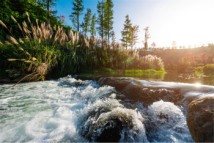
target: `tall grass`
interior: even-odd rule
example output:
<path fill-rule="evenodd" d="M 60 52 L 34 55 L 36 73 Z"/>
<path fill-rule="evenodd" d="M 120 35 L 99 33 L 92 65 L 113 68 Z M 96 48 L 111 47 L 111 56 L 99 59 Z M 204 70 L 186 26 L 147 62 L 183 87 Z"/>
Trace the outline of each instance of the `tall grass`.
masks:
<path fill-rule="evenodd" d="M 12 35 L 13 31 L 11 30 L 0 20 L 0 25 L 4 28 L 8 30 L 9 36 L 8 34 L 5 41 L 1 42 L 0 46 L 3 56 L 3 60 L 8 60 L 4 62 L 6 62 L 7 68 L 12 69 L 17 69 L 23 73 L 29 73 L 36 72 L 36 74 L 40 74 L 40 76 L 44 76 L 46 74 L 52 69 L 57 66 L 58 66 L 59 70 L 61 74 L 65 73 L 69 73 L 76 72 L 80 67 L 78 66 L 85 62 L 84 57 L 86 52 L 86 48 L 89 47 L 89 43 L 87 39 L 82 36 L 78 33 L 76 33 L 71 30 L 66 33 L 62 27 L 57 26 L 53 26 L 53 28 L 50 24 L 44 23 L 39 24 L 38 19 L 34 25 L 30 19 L 27 13 L 28 18 L 28 22 L 24 21 L 20 25 L 12 15 L 11 18 L 15 24 L 19 27 L 20 37 L 16 38 Z M 40 67 L 45 64 L 47 68 L 45 72 L 39 72 Z M 62 65 L 60 68 L 58 65 Z"/>
<path fill-rule="evenodd" d="M 27 15 L 27 21 L 23 21 L 22 23 L 18 23 L 16 19 L 11 15 L 11 19 L 18 28 L 20 35 L 19 37 L 12 36 L 13 30 L 7 27 L 4 22 L 0 20 L 0 25 L 7 30 L 9 34 L 5 40 L 0 42 L 0 51 L 3 56 L 1 60 L 3 59 L 4 69 L 13 69 L 17 70 L 23 74 L 21 75 L 31 74 L 38 79 L 44 79 L 47 73 L 57 74 L 57 76 L 63 76 L 69 74 L 77 73 L 84 70 L 91 70 L 100 68 L 105 67 L 111 67 L 120 68 L 123 66 L 123 62 L 127 57 L 127 52 L 119 50 L 121 49 L 105 48 L 101 47 L 101 40 L 93 38 L 88 38 L 78 33 L 71 30 L 65 31 L 62 27 L 56 26 L 52 26 L 46 22 L 40 23 L 37 19 L 35 23 L 32 23 L 28 14 Z"/>

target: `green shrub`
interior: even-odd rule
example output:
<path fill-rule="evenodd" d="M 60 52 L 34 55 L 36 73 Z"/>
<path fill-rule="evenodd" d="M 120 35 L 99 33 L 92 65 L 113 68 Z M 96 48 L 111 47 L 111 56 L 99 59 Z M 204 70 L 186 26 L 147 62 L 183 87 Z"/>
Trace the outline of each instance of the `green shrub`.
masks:
<path fill-rule="evenodd" d="M 139 65 L 141 69 L 149 69 L 160 70 L 164 70 L 164 64 L 161 58 L 154 55 L 147 55 L 139 59 Z"/>
<path fill-rule="evenodd" d="M 203 70 L 205 68 L 203 66 L 199 66 L 195 68 L 194 70 L 194 74 L 196 77 L 200 77 L 204 74 Z"/>
<path fill-rule="evenodd" d="M 43 23 L 38 25 L 38 20 L 35 24 L 31 22 L 30 18 L 28 16 L 28 22 L 24 22 L 20 25 L 12 15 L 11 18 L 18 27 L 24 38 L 15 38 L 12 36 L 12 31 L 8 29 L 8 28 L 0 19 L 0 25 L 9 31 L 10 31 L 11 35 L 7 35 L 7 40 L 0 43 L 0 49 L 2 55 L 2 59 L 6 63 L 4 69 L 15 69 L 22 72 L 24 74 L 31 73 L 40 74 L 38 69 L 41 69 L 41 65 L 46 65 L 45 72 L 41 72 L 46 74 L 58 65 L 59 70 L 61 74 L 71 74 L 77 72 L 80 68 L 81 65 L 85 64 L 86 49 L 89 45 L 88 40 L 79 34 L 75 33 L 71 30 L 67 32 L 60 27 L 53 27 L 49 24 Z"/>
<path fill-rule="evenodd" d="M 71 30 L 65 30 L 61 27 L 51 26 L 50 24 L 44 23 L 39 24 L 38 21 L 32 23 L 28 15 L 28 22 L 24 22 L 20 25 L 12 15 L 11 19 L 17 26 L 22 36 L 21 38 L 16 38 L 12 34 L 14 30 L 10 29 L 0 20 L 0 26 L 5 28 L 11 34 L 7 36 L 7 40 L 0 42 L 0 53 L 2 56 L 0 60 L 3 61 L 1 65 L 5 71 L 7 69 L 14 69 L 22 73 L 22 75 L 30 74 L 34 73 L 43 77 L 49 73 L 54 74 L 55 77 L 59 76 L 63 76 L 69 74 L 75 74 L 85 70 L 85 71 L 106 68 L 116 68 L 120 69 L 124 68 L 129 55 L 127 51 L 120 50 L 120 48 L 113 48 L 101 47 L 100 40 L 92 38 L 87 38 L 78 33 L 74 32 Z M 111 73 L 113 72 L 108 69 L 103 71 Z"/>
<path fill-rule="evenodd" d="M 213 75 L 214 77 L 214 64 L 207 64 L 206 66 L 205 64 L 203 71 L 205 75 Z"/>

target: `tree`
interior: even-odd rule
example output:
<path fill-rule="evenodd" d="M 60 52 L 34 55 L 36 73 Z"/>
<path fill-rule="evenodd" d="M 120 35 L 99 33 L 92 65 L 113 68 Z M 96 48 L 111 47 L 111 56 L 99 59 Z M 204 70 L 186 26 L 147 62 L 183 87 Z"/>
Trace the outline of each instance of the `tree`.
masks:
<path fill-rule="evenodd" d="M 105 34 L 107 39 L 106 39 L 108 43 L 107 44 L 109 47 L 110 43 L 110 39 L 111 33 L 113 29 L 113 5 L 114 7 L 112 0 L 106 0 L 106 1 L 104 5 L 104 28 Z"/>
<path fill-rule="evenodd" d="M 130 20 L 128 15 L 126 15 L 124 24 L 124 28 L 121 33 L 122 35 L 122 40 L 121 38 L 122 44 L 122 46 L 126 48 L 127 51 L 129 44 L 130 46 L 131 36 L 131 31 L 130 31 L 132 27 L 132 25 L 131 20 Z"/>
<path fill-rule="evenodd" d="M 177 49 L 177 45 L 176 41 L 172 41 L 172 49 Z"/>
<path fill-rule="evenodd" d="M 84 7 L 82 1 L 83 0 L 74 0 L 73 5 L 72 11 L 73 9 L 73 11 L 71 15 L 70 16 L 71 19 L 74 27 L 76 31 L 78 31 L 79 33 L 80 29 L 80 16 L 81 16 L 84 9 Z"/>
<path fill-rule="evenodd" d="M 10 34 L 10 32 L 13 32 L 13 36 L 16 37 L 21 37 L 23 36 L 21 33 L 20 29 L 17 24 L 16 25 L 12 19 L 11 21 L 11 16 L 13 16 L 19 24 L 20 23 L 24 21 L 28 21 L 28 16 L 26 15 L 26 11 L 29 15 L 29 17 L 32 23 L 33 23 L 37 20 L 35 19 L 39 19 L 39 22 L 45 22 L 49 21 L 52 25 L 60 25 L 60 23 L 56 18 L 51 15 L 50 15 L 49 19 L 47 18 L 48 12 L 46 9 L 46 7 L 41 6 L 42 2 L 46 2 L 46 0 L 12 0 L 0 0 L 0 20 L 2 20 L 10 29 L 14 29 L 13 30 L 9 32 L 8 30 L 5 29 L 0 26 L 0 41 L 1 39 L 5 39 L 7 38 L 6 35 Z M 54 1 L 56 0 L 51 0 Z"/>
<path fill-rule="evenodd" d="M 148 50 L 148 40 L 150 37 L 149 31 L 149 27 L 145 27 L 147 28 L 144 28 L 145 32 L 144 39 L 144 49 L 147 50 Z"/>
<path fill-rule="evenodd" d="M 86 37 L 88 35 L 86 34 L 90 31 L 90 27 L 91 23 L 90 24 L 91 20 L 91 9 L 87 9 L 87 12 L 84 17 L 84 20 L 81 26 L 83 31 L 83 33 Z"/>
<path fill-rule="evenodd" d="M 139 27 L 137 24 L 136 26 L 132 26 L 130 29 L 130 45 L 132 50 L 134 46 L 136 44 L 138 39 L 138 34 L 137 36 L 139 28 Z"/>
<path fill-rule="evenodd" d="M 111 44 L 114 50 L 116 46 L 116 42 L 115 33 L 113 30 L 111 33 L 111 38 L 112 38 L 111 42 L 113 42 Z"/>
<path fill-rule="evenodd" d="M 2 20 L 9 21 L 10 20 L 10 16 L 14 13 L 13 12 L 10 5 L 11 5 L 11 1 L 9 0 L 0 0 L 0 19 Z"/>
<path fill-rule="evenodd" d="M 61 15 L 59 17 L 59 21 L 63 24 L 65 20 L 65 16 Z"/>
<path fill-rule="evenodd" d="M 40 6 L 47 10 L 48 11 L 47 15 L 47 19 L 50 20 L 50 15 L 55 15 L 56 13 L 56 11 L 52 10 L 51 9 L 52 6 L 56 4 L 55 1 L 57 0 L 37 0 L 36 3 Z M 31 0 L 31 1 L 35 3 L 35 0 Z"/>
<path fill-rule="evenodd" d="M 151 46 L 153 49 L 156 48 L 156 43 L 154 41 L 151 45 Z"/>
<path fill-rule="evenodd" d="M 96 23 L 96 15 L 94 14 L 91 19 L 90 30 L 91 37 L 93 37 L 94 38 L 96 34 L 96 27 L 95 29 Z"/>
<path fill-rule="evenodd" d="M 98 19 L 97 17 L 98 29 L 97 27 L 98 31 L 98 32 L 101 37 L 101 43 L 103 48 L 104 40 L 104 1 L 102 0 L 103 1 L 98 1 L 97 7 Z"/>

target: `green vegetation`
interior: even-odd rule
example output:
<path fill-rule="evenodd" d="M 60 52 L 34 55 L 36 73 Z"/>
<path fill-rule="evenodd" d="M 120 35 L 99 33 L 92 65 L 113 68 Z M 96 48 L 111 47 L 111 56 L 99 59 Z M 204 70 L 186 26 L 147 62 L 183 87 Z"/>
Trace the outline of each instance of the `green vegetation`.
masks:
<path fill-rule="evenodd" d="M 127 51 L 128 47 L 131 47 L 132 50 L 134 46 L 135 45 L 138 38 L 137 33 L 139 28 L 136 24 L 136 26 L 132 26 L 131 20 L 129 19 L 129 15 L 126 15 L 124 24 L 124 28 L 122 32 L 121 31 L 122 36 L 121 43 L 122 41 L 122 45 L 126 48 Z"/>
<path fill-rule="evenodd" d="M 183 74 L 194 75 L 197 77 L 201 77 L 205 75 L 210 76 L 210 75 L 214 75 L 211 66 L 206 66 L 212 64 L 213 66 L 214 62 L 214 46 L 213 44 L 209 44 L 209 45 L 196 48 L 186 49 L 188 48 L 176 49 L 171 49 L 169 48 L 165 49 L 157 48 L 151 49 L 148 51 L 143 50 L 145 49 L 140 49 L 139 52 L 140 57 L 142 57 L 149 54 L 154 55 L 155 55 L 161 58 L 164 64 L 164 67 L 166 71 L 168 71 L 179 74 Z M 208 70 L 204 67 L 209 67 Z"/>
<path fill-rule="evenodd" d="M 214 64 L 207 64 L 204 66 L 199 66 L 195 68 L 194 72 L 195 76 L 200 77 L 205 76 L 203 75 L 208 76 L 214 76 Z"/>
<path fill-rule="evenodd" d="M 205 75 L 210 75 L 214 76 L 214 64 L 208 64 L 204 66 L 203 70 Z"/>
<path fill-rule="evenodd" d="M 31 22 L 29 15 L 27 13 L 28 21 L 21 24 L 18 23 L 16 19 L 12 16 L 11 17 L 14 23 L 18 26 L 23 38 L 16 38 L 12 35 L 8 35 L 5 41 L 1 43 L 0 47 L 1 51 L 1 63 L 2 69 L 11 73 L 10 77 L 16 78 L 20 76 L 31 75 L 29 80 L 37 80 L 44 79 L 47 73 L 50 76 L 63 76 L 69 74 L 73 74 L 90 70 L 114 68 L 115 69 L 124 69 L 126 65 L 128 69 L 135 60 L 128 60 L 132 57 L 137 60 L 137 56 L 132 53 L 118 49 L 104 48 L 100 47 L 100 43 L 93 38 L 89 39 L 78 33 L 74 32 L 70 30 L 66 32 L 62 27 L 57 26 L 52 27 L 50 24 L 44 23 L 39 24 L 37 20 L 35 24 Z M 8 27 L 1 21 L 0 22 L 2 27 L 9 31 Z M 10 30 L 11 34 L 14 31 Z M 21 73 L 16 75 L 16 72 Z M 108 70 L 103 72 L 109 72 Z"/>
<path fill-rule="evenodd" d="M 84 17 L 84 21 L 81 25 L 84 36 L 86 37 L 88 32 L 90 32 L 90 26 L 91 22 L 90 24 L 91 20 L 91 9 L 87 9 L 87 12 Z"/>
<path fill-rule="evenodd" d="M 153 79 L 158 80 L 156 79 L 163 80 L 166 73 L 164 70 L 160 70 L 148 69 L 144 70 L 138 69 L 133 69 L 119 70 L 108 68 L 103 68 L 98 70 L 92 71 L 85 71 L 85 72 L 80 74 L 80 76 L 87 77 L 101 77 L 105 76 L 122 77 L 133 77 L 149 79 Z"/>
<path fill-rule="evenodd" d="M 68 74 L 74 74 L 87 73 L 100 75 L 121 76 L 150 77 L 155 76 L 164 75 L 165 71 L 179 75 L 186 75 L 189 77 L 194 77 L 201 78 L 214 75 L 214 45 L 212 44 L 192 49 L 154 49 L 149 49 L 148 40 L 150 37 L 148 27 L 144 28 L 145 32 L 144 46 L 142 49 L 134 50 L 134 47 L 138 38 L 138 26 L 132 24 L 131 20 L 128 15 L 125 18 L 124 28 L 122 32 L 122 45 L 116 42 L 115 34 L 113 28 L 113 9 L 114 5 L 112 0 L 98 1 L 97 6 L 97 14 L 93 14 L 91 10 L 83 7 L 83 0 L 74 0 L 72 9 L 71 18 L 73 25 L 72 29 L 68 26 L 64 26 L 62 17 L 57 17 L 53 7 L 55 0 L 17 0 L 13 2 L 9 0 L 1 0 L 0 5 L 0 69 L 0 77 L 3 78 L 7 76 L 11 79 L 21 79 L 27 75 L 33 80 L 40 80 L 46 77 L 57 77 L 64 76 Z M 155 47 L 155 42 L 152 46 Z"/>
<path fill-rule="evenodd" d="M 70 16 L 71 19 L 73 24 L 74 29 L 78 32 L 80 32 L 80 16 L 81 16 L 84 9 L 83 3 L 82 0 L 74 0 L 73 2 L 73 6 L 72 10 L 73 10 L 71 15 Z"/>
<path fill-rule="evenodd" d="M 201 66 L 199 66 L 194 69 L 194 74 L 195 76 L 200 78 L 201 77 L 204 75 L 203 68 L 205 67 Z"/>
<path fill-rule="evenodd" d="M 115 34 L 113 30 L 113 4 L 112 0 L 98 1 L 97 8 L 97 16 L 88 8 L 82 20 L 81 17 L 84 11 L 83 0 L 74 0 L 73 3 L 72 12 L 70 16 L 73 24 L 73 29 L 62 25 L 63 21 L 62 17 L 56 17 L 56 12 L 51 8 L 55 4 L 55 0 L 18 0 L 14 3 L 10 2 L 10 0 L 1 0 L 0 22 L 1 32 L 0 43 L 0 54 L 2 55 L 0 59 L 1 75 L 1 79 L 7 75 L 10 79 L 29 80 L 42 80 L 46 77 L 57 77 L 64 76 L 68 74 L 86 73 L 116 75 L 122 75 L 126 76 L 148 74 L 154 74 L 164 70 L 163 61 L 155 55 L 149 55 L 142 57 L 135 51 L 133 49 L 137 39 L 138 26 L 132 26 L 131 21 L 125 28 L 126 32 L 122 32 L 124 36 L 128 36 L 125 42 L 128 43 L 125 50 L 120 44 L 116 42 Z M 100 39 L 95 37 L 96 33 L 97 28 Z"/>
<path fill-rule="evenodd" d="M 37 21 L 36 25 L 30 22 L 30 17 L 28 23 L 24 21 L 22 25 L 18 24 L 14 17 L 11 17 L 14 21 L 20 28 L 20 32 L 21 31 L 24 38 L 17 39 L 12 36 L 8 36 L 6 41 L 1 43 L 0 48 L 3 56 L 1 60 L 3 64 L 3 69 L 7 70 L 7 69 L 20 71 L 23 75 L 28 74 L 35 73 L 35 76 L 40 76 L 36 79 L 43 79 L 46 74 L 54 70 L 54 74 L 61 76 L 68 74 L 72 74 L 89 69 L 93 70 L 105 67 L 123 68 L 123 62 L 118 62 L 121 58 L 121 61 L 125 61 L 126 57 L 128 57 L 128 53 L 125 51 L 121 51 L 118 49 L 111 49 L 101 48 L 98 42 L 94 39 L 88 39 L 80 34 L 76 33 L 71 30 L 66 32 L 60 27 L 53 27 L 49 24 L 43 23 L 40 26 Z M 9 30 L 5 24 L 0 20 L 2 26 L 6 29 Z M 111 55 L 117 55 L 114 57 Z"/>

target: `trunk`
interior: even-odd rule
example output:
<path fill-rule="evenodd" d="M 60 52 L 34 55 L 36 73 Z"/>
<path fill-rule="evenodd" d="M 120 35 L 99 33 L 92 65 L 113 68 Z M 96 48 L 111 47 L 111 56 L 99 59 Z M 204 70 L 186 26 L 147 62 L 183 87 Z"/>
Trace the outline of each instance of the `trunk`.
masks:
<path fill-rule="evenodd" d="M 50 15 L 50 0 L 47 0 L 47 7 L 48 15 L 47 16 L 49 21 Z"/>
<path fill-rule="evenodd" d="M 79 14 L 77 14 L 77 30 L 79 33 Z"/>

